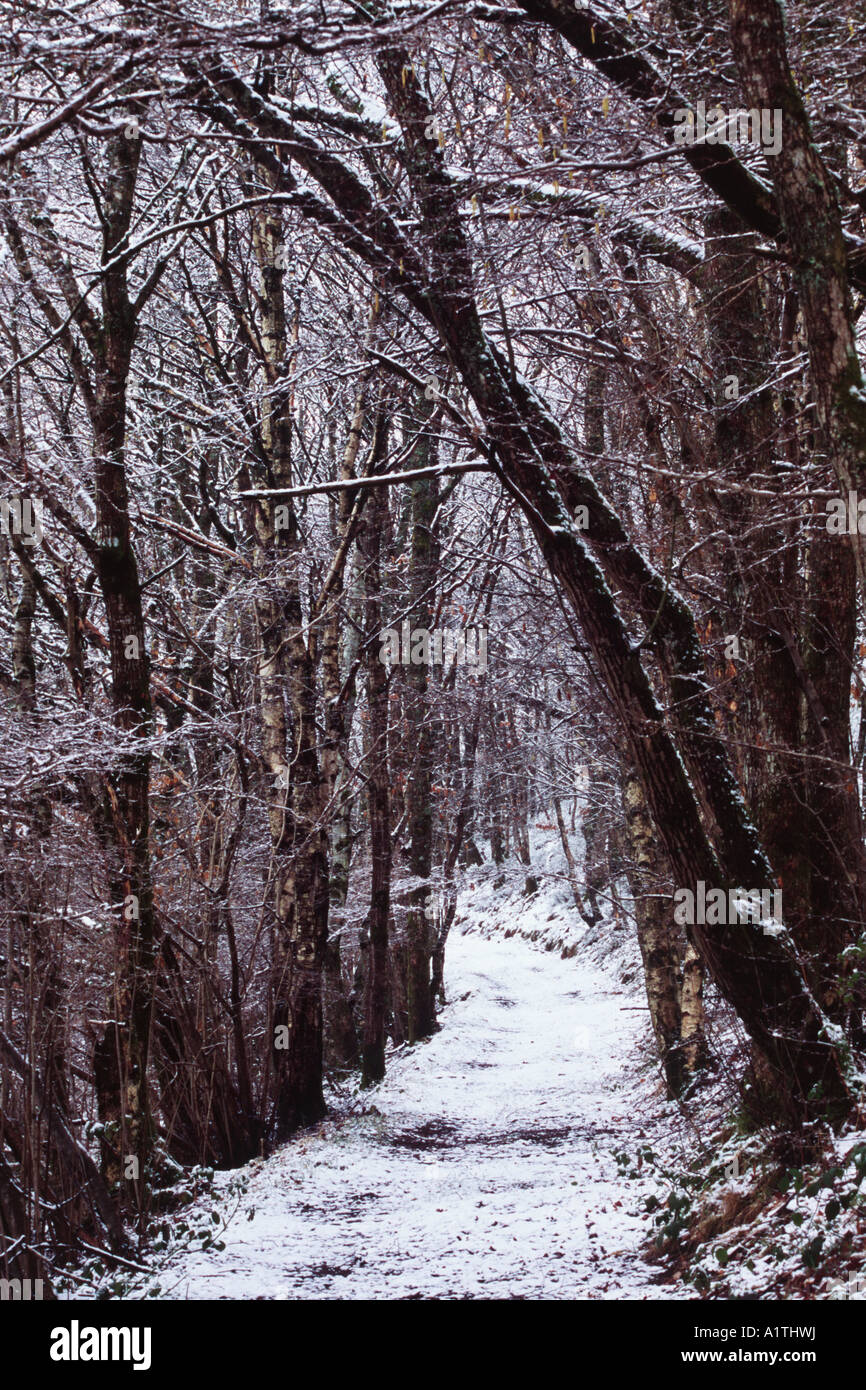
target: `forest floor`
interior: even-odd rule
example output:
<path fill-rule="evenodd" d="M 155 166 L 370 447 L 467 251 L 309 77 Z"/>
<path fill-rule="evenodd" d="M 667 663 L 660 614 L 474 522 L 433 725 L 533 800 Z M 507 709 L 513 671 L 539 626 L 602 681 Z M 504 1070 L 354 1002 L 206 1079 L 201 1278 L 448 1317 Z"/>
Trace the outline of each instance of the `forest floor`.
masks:
<path fill-rule="evenodd" d="M 222 1209 L 219 1236 L 225 1248 L 175 1252 L 158 1271 L 160 1299 L 303 1299 L 650 1298 L 695 1295 L 660 1284 L 661 1271 L 641 1251 L 648 1234 L 646 1195 L 654 1189 L 651 1151 L 668 1109 L 646 1063 L 647 1015 L 612 973 L 531 944 L 522 936 L 462 934 L 455 928 L 448 945 L 446 1005 L 438 1034 L 422 1045 L 390 1054 L 387 1079 L 373 1091 L 343 1097 L 324 1123 L 243 1171 L 245 1188 L 237 1194 L 235 1174 L 217 1174 L 208 1204 Z"/>
<path fill-rule="evenodd" d="M 115 1298 L 184 1300 L 409 1299 L 866 1299 L 866 1130 L 854 1119 L 840 1135 L 815 1131 L 812 1157 L 797 1157 L 799 1137 L 745 1125 L 736 1087 L 748 1054 L 717 997 L 711 1001 L 707 1025 L 716 1056 L 738 1055 L 733 1068 L 712 1061 L 697 1090 L 683 1103 L 666 1099 L 651 1033 L 635 934 L 626 916 L 608 901 L 601 920 L 590 926 L 575 910 L 554 846 L 542 840 L 534 847 L 543 886 L 529 896 L 523 866 L 482 866 L 464 886 L 446 954 L 446 1002 L 436 1035 L 420 1046 L 389 1049 L 385 1082 L 364 1093 L 355 1080 L 330 1087 L 328 1118 L 270 1155 L 230 1172 L 180 1168 L 169 1208 L 154 1216 L 133 1274 L 90 1257 L 60 1290 L 60 1296 Z"/>

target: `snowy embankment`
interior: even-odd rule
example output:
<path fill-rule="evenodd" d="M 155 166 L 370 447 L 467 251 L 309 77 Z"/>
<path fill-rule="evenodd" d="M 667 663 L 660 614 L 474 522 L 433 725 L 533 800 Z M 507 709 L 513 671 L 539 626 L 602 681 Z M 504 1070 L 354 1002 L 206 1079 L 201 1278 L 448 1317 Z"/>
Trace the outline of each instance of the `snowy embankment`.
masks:
<path fill-rule="evenodd" d="M 649 1165 L 644 1187 L 641 1151 L 650 1149 L 665 1106 L 639 1054 L 646 1040 L 646 1016 L 613 973 L 533 946 L 520 935 L 455 930 L 449 942 L 446 979 L 448 999 L 440 1032 L 426 1044 L 391 1055 L 387 1079 L 375 1091 L 356 1096 L 331 1118 L 265 1160 L 247 1166 L 248 1185 L 221 1238 L 225 1249 L 183 1254 L 158 1271 L 161 1299 L 399 1298 L 670 1298 L 673 1289 L 655 1283 L 660 1271 L 642 1257 L 641 1245 L 649 1232 L 643 1202 L 654 1186 Z M 214 1198 L 232 1180 L 228 1174 L 216 1176 Z M 623 1161 L 641 1170 L 624 1182 Z"/>

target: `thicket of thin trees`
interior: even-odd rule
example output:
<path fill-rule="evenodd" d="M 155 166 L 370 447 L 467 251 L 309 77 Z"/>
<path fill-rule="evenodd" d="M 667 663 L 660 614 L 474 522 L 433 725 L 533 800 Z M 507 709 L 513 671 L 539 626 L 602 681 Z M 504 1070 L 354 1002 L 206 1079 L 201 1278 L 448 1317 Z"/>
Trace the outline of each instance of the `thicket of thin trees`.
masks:
<path fill-rule="evenodd" d="M 416 1044 L 434 1031 L 457 892 L 477 865 L 518 863 L 533 894 L 532 832 L 558 833 L 574 908 L 588 923 L 637 931 L 660 1064 L 671 1095 L 682 1095 L 708 1063 L 701 994 L 711 982 L 751 1040 L 743 1092 L 756 1121 L 842 1123 L 858 1104 L 866 879 L 862 817 L 864 553 L 855 508 L 866 491 L 866 390 L 857 345 L 866 285 L 866 39 L 853 7 L 776 0 L 399 4 L 78 3 L 65 7 L 0 0 L 0 493 L 2 868 L 0 872 L 0 1274 L 47 1279 L 83 1243 L 121 1254 L 186 1165 L 237 1166 L 325 1115 L 325 1080 L 381 1079 L 388 1042 Z M 677 924 L 671 895 L 697 886 L 782 892 L 783 923 Z M 779 152 L 763 149 L 747 120 L 682 141 L 683 113 L 699 107 L 777 116 Z M 828 503 L 841 497 L 850 528 L 828 526 Z"/>

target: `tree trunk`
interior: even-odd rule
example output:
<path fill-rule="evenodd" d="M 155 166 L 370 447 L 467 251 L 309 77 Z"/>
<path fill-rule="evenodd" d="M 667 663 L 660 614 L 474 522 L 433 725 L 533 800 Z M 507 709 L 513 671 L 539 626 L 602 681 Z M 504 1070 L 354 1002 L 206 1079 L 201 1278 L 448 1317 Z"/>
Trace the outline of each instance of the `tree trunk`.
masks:
<path fill-rule="evenodd" d="M 102 326 L 96 337 L 102 352 L 94 366 L 95 394 L 92 406 L 97 537 L 96 570 L 106 612 L 112 675 L 112 696 L 116 725 L 133 745 L 122 754 L 120 768 L 107 779 L 108 824 L 112 826 L 117 855 L 111 885 L 115 922 L 115 983 L 112 1016 L 98 1048 L 98 1097 L 100 1117 L 114 1136 L 109 1149 L 104 1149 L 106 1177 L 114 1184 L 129 1178 L 141 1202 L 145 1166 L 153 1136 L 147 1080 L 155 968 L 156 929 L 150 858 L 150 755 L 142 741 L 152 732 L 152 713 L 149 666 L 139 574 L 131 538 L 125 456 L 127 382 L 135 329 L 128 290 L 126 264 L 119 255 L 127 239 L 132 216 L 140 142 L 123 134 L 111 141 L 110 170 L 103 205 L 105 250 L 113 258 L 102 279 Z"/>
<path fill-rule="evenodd" d="M 422 881 L 409 890 L 406 920 L 407 971 L 406 982 L 408 1042 L 415 1043 L 431 1035 L 435 1028 L 435 1014 L 430 985 L 432 948 L 429 905 L 433 846 L 433 809 L 432 805 L 433 737 L 428 664 L 421 662 L 405 667 L 407 694 L 405 708 L 414 756 L 405 787 L 409 837 L 408 866 L 413 877 Z M 410 483 L 411 509 L 410 599 L 413 628 L 432 629 L 438 561 L 438 543 L 432 528 L 439 503 L 439 488 L 435 477 Z M 433 458 L 433 403 L 428 408 L 422 395 L 407 428 L 420 433 L 419 442 L 407 466 L 411 469 L 428 466 Z"/>
<path fill-rule="evenodd" d="M 259 632 L 259 678 L 263 760 L 269 779 L 268 808 L 273 854 L 275 928 L 271 977 L 274 1087 L 274 1137 L 281 1142 L 300 1126 L 314 1123 L 326 1113 L 322 1088 L 322 998 L 328 910 L 327 853 L 316 729 L 316 672 L 307 640 L 295 556 L 299 543 L 297 521 L 292 507 L 263 500 L 253 505 L 259 591 L 256 603 Z M 282 222 L 278 211 L 268 207 L 255 219 L 254 244 L 260 272 L 263 365 L 269 388 L 262 414 L 261 439 L 273 485 L 292 486 L 292 389 L 287 384 L 291 359 L 283 280 L 286 266 Z M 286 699 L 290 715 L 291 745 L 288 738 Z"/>
<path fill-rule="evenodd" d="M 687 1079 L 687 1069 L 684 1051 L 680 988 L 681 955 L 675 931 L 670 900 L 665 888 L 670 879 L 670 870 L 660 851 L 655 830 L 649 815 L 640 780 L 633 767 L 624 771 L 622 782 L 622 803 L 633 869 L 629 872 L 650 1013 L 669 1093 L 673 1098 L 681 1093 Z M 689 998 L 692 1009 L 700 1001 Z"/>
<path fill-rule="evenodd" d="M 362 1085 L 368 1086 L 381 1080 L 385 1073 L 386 1012 L 389 974 L 388 928 L 390 907 L 391 843 L 388 743 L 388 674 L 380 655 L 381 609 L 380 540 L 385 518 L 386 500 L 383 492 L 377 488 L 364 525 L 362 551 L 365 560 L 367 693 L 369 710 L 366 758 L 368 768 L 367 793 L 371 843 L 371 891 L 368 924 L 369 945 L 365 972 L 361 1039 Z"/>

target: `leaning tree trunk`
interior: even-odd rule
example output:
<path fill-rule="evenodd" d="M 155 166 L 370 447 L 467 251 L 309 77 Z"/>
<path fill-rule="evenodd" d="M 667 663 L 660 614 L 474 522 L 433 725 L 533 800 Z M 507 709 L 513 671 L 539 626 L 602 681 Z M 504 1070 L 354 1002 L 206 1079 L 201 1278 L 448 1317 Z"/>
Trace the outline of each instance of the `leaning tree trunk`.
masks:
<path fill-rule="evenodd" d="M 571 502 L 582 493 L 591 498 L 590 525 L 621 534 L 623 545 L 615 563 L 645 571 L 647 567 L 626 538 L 619 523 L 585 475 L 555 423 L 524 380 L 512 378 L 501 355 L 485 336 L 473 297 L 472 267 L 454 189 L 444 171 L 440 151 L 423 134 L 431 114 L 404 51 L 385 51 L 379 65 L 406 137 L 409 175 L 430 234 L 430 316 L 496 442 L 497 459 L 503 479 L 524 510 L 546 562 L 576 616 L 622 726 L 655 823 L 663 839 L 678 884 L 712 883 L 722 887 L 767 887 L 773 874 L 741 800 L 725 749 L 715 734 L 694 627 L 685 605 L 675 606 L 663 588 L 660 607 L 675 613 L 680 625 L 682 671 L 674 667 L 672 685 L 676 697 L 689 693 L 694 703 L 677 700 L 673 729 L 666 722 L 640 658 L 601 571 L 573 523 Z M 692 937 L 719 985 L 774 1066 L 792 1113 L 802 1115 L 817 1095 L 839 1114 L 851 1106 L 844 1054 L 832 1044 L 823 1013 L 808 992 L 794 953 L 785 941 L 737 921 L 720 931 L 695 923 Z M 702 821 L 701 802 L 710 810 L 715 843 L 711 841 Z"/>
<path fill-rule="evenodd" d="M 381 51 L 378 65 L 404 135 L 406 171 L 425 230 L 424 265 L 388 212 L 342 160 L 324 158 L 287 118 L 218 62 L 207 68 L 215 99 L 207 98 L 207 110 L 232 131 L 248 130 L 251 121 L 281 177 L 295 181 L 267 145 L 283 138 L 292 144 L 292 156 L 323 186 L 340 210 L 342 222 L 327 221 L 341 241 L 381 273 L 433 327 L 484 420 L 491 463 L 524 512 L 549 569 L 581 628 L 594 664 L 625 735 L 678 884 L 712 883 L 722 889 L 773 887 L 772 869 L 742 800 L 728 753 L 715 725 L 702 654 L 691 611 L 665 578 L 648 564 L 527 381 L 512 372 L 505 357 L 485 333 L 474 298 L 472 262 L 463 225 L 459 191 L 449 179 L 438 144 L 426 136 L 432 114 L 404 48 Z M 852 1105 L 846 1050 L 830 1032 L 825 1014 L 808 991 L 792 943 L 737 922 L 720 931 L 695 924 L 694 941 L 717 983 L 774 1065 L 782 1098 L 793 1115 L 800 1117 L 814 1107 L 843 1114 Z M 612 592 L 621 589 L 644 621 L 647 652 L 665 652 L 673 700 L 662 710 L 647 670 Z M 572 519 L 576 504 L 588 506 L 589 528 L 579 532 Z M 313 201 L 309 214 L 322 222 L 326 213 Z M 761 186 L 745 178 L 748 193 L 758 198 Z M 713 163 L 708 177 L 722 176 Z"/>

